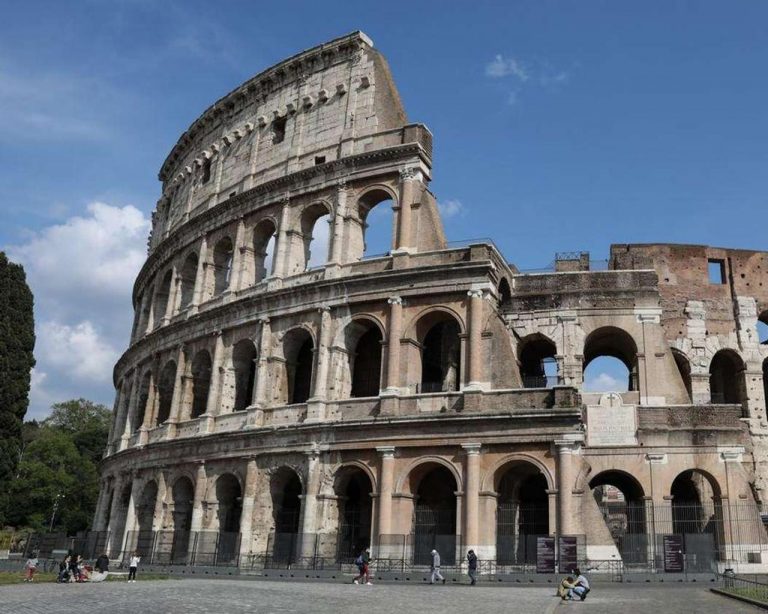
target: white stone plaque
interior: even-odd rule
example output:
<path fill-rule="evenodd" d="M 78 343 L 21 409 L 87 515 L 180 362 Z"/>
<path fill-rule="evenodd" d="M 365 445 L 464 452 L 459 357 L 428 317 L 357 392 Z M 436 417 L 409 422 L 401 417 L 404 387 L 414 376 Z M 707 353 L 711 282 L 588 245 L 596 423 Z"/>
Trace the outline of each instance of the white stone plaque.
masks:
<path fill-rule="evenodd" d="M 620 393 L 606 393 L 601 397 L 598 405 L 587 406 L 587 445 L 596 447 L 603 446 L 614 446 L 637 445 L 636 433 L 637 429 L 636 410 L 635 405 L 623 405 Z"/>

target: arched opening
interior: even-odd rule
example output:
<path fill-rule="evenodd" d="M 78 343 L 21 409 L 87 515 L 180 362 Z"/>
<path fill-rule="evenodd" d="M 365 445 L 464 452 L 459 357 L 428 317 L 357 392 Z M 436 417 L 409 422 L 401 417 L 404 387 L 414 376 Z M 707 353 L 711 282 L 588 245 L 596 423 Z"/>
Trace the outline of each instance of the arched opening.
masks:
<path fill-rule="evenodd" d="M 381 331 L 374 323 L 367 320 L 357 320 L 350 323 L 346 328 L 345 333 L 351 377 L 351 397 L 368 397 L 379 396 L 381 381 L 382 342 L 383 338 Z"/>
<path fill-rule="evenodd" d="M 156 328 L 162 324 L 167 310 L 170 294 L 173 274 L 171 270 L 168 270 L 163 277 L 155 297 L 154 314 L 154 323 L 153 327 Z"/>
<path fill-rule="evenodd" d="M 239 552 L 240 524 L 242 509 L 242 492 L 239 480 L 233 474 L 227 473 L 219 477 L 216 482 L 216 496 L 218 507 L 217 511 L 219 532 L 215 551 L 217 565 L 235 561 Z"/>
<path fill-rule="evenodd" d="M 186 309 L 191 304 L 193 299 L 198 266 L 198 256 L 194 253 L 190 253 L 186 258 L 180 272 L 180 293 L 181 291 L 180 305 L 181 309 Z"/>
<path fill-rule="evenodd" d="M 191 524 L 194 500 L 194 485 L 188 477 L 181 477 L 174 484 L 172 488 L 173 509 L 172 514 L 172 535 L 170 553 L 170 564 L 183 564 L 187 562 L 190 539 Z"/>
<path fill-rule="evenodd" d="M 536 561 L 536 546 L 538 537 L 549 535 L 548 487 L 546 478 L 536 466 L 527 462 L 515 461 L 499 469 L 495 481 L 498 494 L 496 521 L 496 558 L 498 564 L 509 565 L 522 565 Z"/>
<path fill-rule="evenodd" d="M 337 477 L 334 489 L 335 494 L 338 498 L 339 529 L 337 561 L 351 563 L 361 551 L 370 546 L 371 537 L 372 497 L 373 488 L 370 479 L 364 471 L 358 468 L 351 467 L 343 469 Z"/>
<path fill-rule="evenodd" d="M 141 300 L 141 316 L 139 320 L 139 325 L 137 333 L 137 337 L 139 338 L 143 337 L 152 325 L 151 318 L 152 320 L 152 299 L 154 292 L 154 287 L 150 287 L 143 296 Z"/>
<path fill-rule="evenodd" d="M 257 283 L 271 276 L 273 271 L 273 263 L 276 241 L 276 228 L 274 223 L 270 219 L 266 219 L 257 224 L 253 232 L 253 258 L 254 272 L 253 283 Z"/>
<path fill-rule="evenodd" d="M 643 489 L 639 482 L 630 474 L 616 470 L 610 470 L 598 474 L 588 483 L 606 525 L 625 565 L 642 564 L 647 562 L 649 545 L 646 524 L 646 506 Z"/>
<path fill-rule="evenodd" d="M 124 543 L 124 532 L 126 527 L 127 515 L 131 497 L 132 489 L 132 484 L 125 484 L 118 493 L 113 493 L 113 496 L 119 496 L 118 503 L 117 517 L 115 520 L 115 525 L 110 527 L 111 534 L 110 537 L 110 554 L 112 558 L 124 558 L 130 545 Z"/>
<path fill-rule="evenodd" d="M 618 392 L 639 390 L 637 362 L 637 347 L 632 337 L 624 330 L 610 326 L 597 329 L 589 334 L 585 342 L 583 363 L 584 383 L 583 390 L 589 392 L 600 392 L 613 391 Z"/>
<path fill-rule="evenodd" d="M 672 483 L 670 493 L 672 500 L 672 532 L 681 537 L 683 550 L 689 570 L 708 571 L 713 562 L 720 559 L 724 542 L 722 509 L 720 489 L 715 479 L 698 470 L 688 470 L 678 475 Z M 734 541 L 739 538 L 733 536 Z"/>
<path fill-rule="evenodd" d="M 763 377 L 764 395 L 764 402 L 766 411 L 766 415 L 768 415 L 768 358 L 766 358 L 763 363 L 762 368 Z"/>
<path fill-rule="evenodd" d="M 287 393 L 287 404 L 305 403 L 309 399 L 311 392 L 314 356 L 314 346 L 312 337 L 306 329 L 298 328 L 288 332 L 284 339 L 284 353 L 286 373 Z"/>
<path fill-rule="evenodd" d="M 272 503 L 274 527 L 274 534 L 268 549 L 274 562 L 288 564 L 296 560 L 299 546 L 298 539 L 300 525 L 302 486 L 299 476 L 293 470 L 283 466 L 272 477 L 270 481 L 270 490 Z"/>
<path fill-rule="evenodd" d="M 200 416 L 206 412 L 210 386 L 212 363 L 210 355 L 207 350 L 201 350 L 194 356 L 191 369 L 192 381 L 192 400 L 191 417 L 195 418 Z"/>
<path fill-rule="evenodd" d="M 711 400 L 712 404 L 745 404 L 746 397 L 745 367 L 742 360 L 734 350 L 720 350 L 713 357 L 710 366 L 710 376 L 709 380 Z"/>
<path fill-rule="evenodd" d="M 768 345 L 768 310 L 766 310 L 758 317 L 757 326 L 758 339 L 759 343 L 764 345 Z"/>
<path fill-rule="evenodd" d="M 511 290 L 508 282 L 506 278 L 502 278 L 500 282 L 498 287 L 499 301 L 499 306 L 504 307 L 510 304 L 512 299 L 511 294 Z"/>
<path fill-rule="evenodd" d="M 214 271 L 214 296 L 218 296 L 229 288 L 232 271 L 233 253 L 233 245 L 230 237 L 225 237 L 218 241 L 214 249 L 213 257 Z"/>
<path fill-rule="evenodd" d="M 140 556 L 145 557 L 150 556 L 153 544 L 153 528 L 154 514 L 156 506 L 158 490 L 157 484 L 154 480 L 147 483 L 143 489 L 136 506 L 136 513 L 138 530 L 136 535 L 131 540 L 131 546 L 128 550 L 138 551 Z"/>
<path fill-rule="evenodd" d="M 151 377 L 151 371 L 146 371 L 142 378 L 139 393 L 135 422 L 133 425 L 133 430 L 138 431 L 143 424 L 145 418 L 146 412 L 150 410 L 149 405 L 150 399 Z"/>
<path fill-rule="evenodd" d="M 170 415 L 177 369 L 176 363 L 172 360 L 166 363 L 161 373 L 158 385 L 158 413 L 156 419 L 156 425 L 161 425 L 169 419 Z"/>
<path fill-rule="evenodd" d="M 519 346 L 519 360 L 522 380 L 525 388 L 549 388 L 558 384 L 558 366 L 556 358 L 556 346 L 550 339 L 538 334 L 534 334 L 521 339 Z"/>
<path fill-rule="evenodd" d="M 414 469 L 410 477 L 411 483 L 411 491 L 415 494 L 414 509 L 414 564 L 420 565 L 429 564 L 431 560 L 431 550 L 435 549 L 440 553 L 442 564 L 453 565 L 456 561 L 456 506 L 456 494 L 458 487 L 453 473 L 445 466 L 435 463 L 426 463 Z"/>
<path fill-rule="evenodd" d="M 301 272 L 327 263 L 330 243 L 330 213 L 324 205 L 320 204 L 308 206 L 303 212 L 301 218 L 301 230 L 303 242 L 303 261 L 295 272 Z"/>
<path fill-rule="evenodd" d="M 387 191 L 380 189 L 375 189 L 365 193 L 357 202 L 358 225 L 353 221 L 349 228 L 349 234 L 347 244 L 349 249 L 347 258 L 352 261 L 368 258 L 386 256 L 391 250 L 394 244 L 394 236 L 395 228 L 394 221 L 393 200 Z"/>
<path fill-rule="evenodd" d="M 672 354 L 679 373 L 686 389 L 688 397 L 688 401 L 692 403 L 692 389 L 691 370 L 690 363 L 684 353 L 676 349 L 672 349 Z"/>
<path fill-rule="evenodd" d="M 242 411 L 252 404 L 253 400 L 253 392 L 255 379 L 257 354 L 255 346 L 251 340 L 244 339 L 235 344 L 233 351 L 233 365 L 235 377 L 235 400 L 234 411 Z"/>
<path fill-rule="evenodd" d="M 456 391 L 460 390 L 461 368 L 460 362 L 461 358 L 460 327 L 457 321 L 449 314 L 442 312 L 433 312 L 423 317 L 417 326 L 417 334 L 422 346 L 421 351 L 421 380 L 418 392 L 425 393 L 447 391 Z"/>

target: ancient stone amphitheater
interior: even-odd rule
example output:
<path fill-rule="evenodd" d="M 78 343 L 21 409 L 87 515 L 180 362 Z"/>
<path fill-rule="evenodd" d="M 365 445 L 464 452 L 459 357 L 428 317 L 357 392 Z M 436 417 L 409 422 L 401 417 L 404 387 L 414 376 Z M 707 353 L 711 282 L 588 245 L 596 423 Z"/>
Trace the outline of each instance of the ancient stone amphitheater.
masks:
<path fill-rule="evenodd" d="M 433 137 L 426 125 L 408 122 L 386 61 L 364 34 L 357 32 L 300 53 L 261 73 L 211 105 L 181 136 L 159 171 L 163 191 L 154 214 L 148 257 L 134 285 L 135 320 L 129 347 L 113 370 L 117 397 L 94 526 L 115 558 L 135 549 L 155 563 L 332 568 L 349 562 L 369 544 L 381 570 L 423 564 L 434 545 L 447 565 L 457 564 L 472 547 L 491 572 L 563 569 L 575 562 L 655 571 L 708 570 L 731 565 L 758 571 L 768 559 L 768 543 L 760 514 L 768 470 L 766 403 L 768 345 L 760 344 L 758 321 L 768 321 L 768 253 L 692 245 L 612 245 L 607 265 L 595 270 L 586 254 L 559 254 L 549 272 L 520 273 L 489 240 L 448 244 L 430 185 Z M 584 369 L 601 356 L 619 359 L 629 376 L 622 390 L 607 394 L 584 391 Z M 366 257 L 366 233 L 375 207 L 391 208 L 391 249 L 383 256 Z M 328 220 L 328 253 L 318 253 L 317 229 Z"/>

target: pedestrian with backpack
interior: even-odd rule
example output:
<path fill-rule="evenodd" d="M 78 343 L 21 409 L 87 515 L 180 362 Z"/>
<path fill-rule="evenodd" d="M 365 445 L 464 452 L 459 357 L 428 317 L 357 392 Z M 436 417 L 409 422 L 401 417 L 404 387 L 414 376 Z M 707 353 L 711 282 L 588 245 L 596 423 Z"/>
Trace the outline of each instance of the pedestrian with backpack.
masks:
<path fill-rule="evenodd" d="M 363 584 L 372 585 L 369 576 L 369 566 L 371 558 L 370 553 L 370 548 L 367 548 L 361 552 L 355 560 L 355 564 L 358 568 L 359 574 L 353 581 L 354 584 Z"/>
<path fill-rule="evenodd" d="M 470 585 L 475 586 L 477 579 L 477 566 L 478 560 L 474 550 L 470 549 L 467 554 L 468 568 L 468 574 L 471 581 Z"/>

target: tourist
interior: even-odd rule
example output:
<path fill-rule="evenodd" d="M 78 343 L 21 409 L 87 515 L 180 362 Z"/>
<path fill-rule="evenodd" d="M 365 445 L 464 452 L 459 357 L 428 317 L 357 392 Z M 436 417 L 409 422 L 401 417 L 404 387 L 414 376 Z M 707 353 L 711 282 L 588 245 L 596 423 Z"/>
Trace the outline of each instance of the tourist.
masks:
<path fill-rule="evenodd" d="M 39 562 L 35 553 L 26 561 L 25 567 L 26 573 L 25 582 L 32 582 L 34 578 L 34 574 L 36 573 Z"/>
<path fill-rule="evenodd" d="M 474 550 L 470 549 L 467 554 L 468 568 L 468 574 L 471 581 L 469 585 L 475 585 L 477 578 L 477 566 L 478 560 Z"/>
<path fill-rule="evenodd" d="M 136 574 L 138 565 L 141 560 L 136 550 L 131 557 L 129 563 L 129 569 L 128 582 L 136 582 Z"/>
<path fill-rule="evenodd" d="M 56 582 L 65 583 L 69 581 L 69 573 L 71 556 L 68 553 L 59 565 L 59 574 Z"/>
<path fill-rule="evenodd" d="M 101 573 L 107 573 L 109 570 L 109 557 L 105 554 L 101 554 L 97 559 L 94 566 L 97 571 Z"/>
<path fill-rule="evenodd" d="M 353 580 L 353 584 L 363 584 L 372 585 L 369 576 L 369 567 L 371 558 L 370 555 L 370 548 L 366 548 L 357 558 L 355 561 L 359 571 L 359 575 Z"/>
<path fill-rule="evenodd" d="M 572 576 L 568 576 L 562 580 L 558 588 L 558 594 L 562 600 L 571 600 L 570 592 L 576 585 Z"/>
<path fill-rule="evenodd" d="M 69 563 L 69 582 L 75 582 L 79 581 L 79 565 L 78 556 L 70 550 Z"/>
<path fill-rule="evenodd" d="M 440 570 L 440 562 L 441 564 L 440 556 L 436 549 L 431 550 L 431 577 L 430 584 L 435 584 L 436 580 L 442 581 L 442 584 L 445 584 L 445 578 L 441 575 Z"/>
<path fill-rule="evenodd" d="M 569 590 L 569 596 L 572 600 L 576 594 L 583 602 L 590 591 L 590 586 L 587 579 L 577 567 L 573 572 L 576 575 L 575 586 Z"/>

